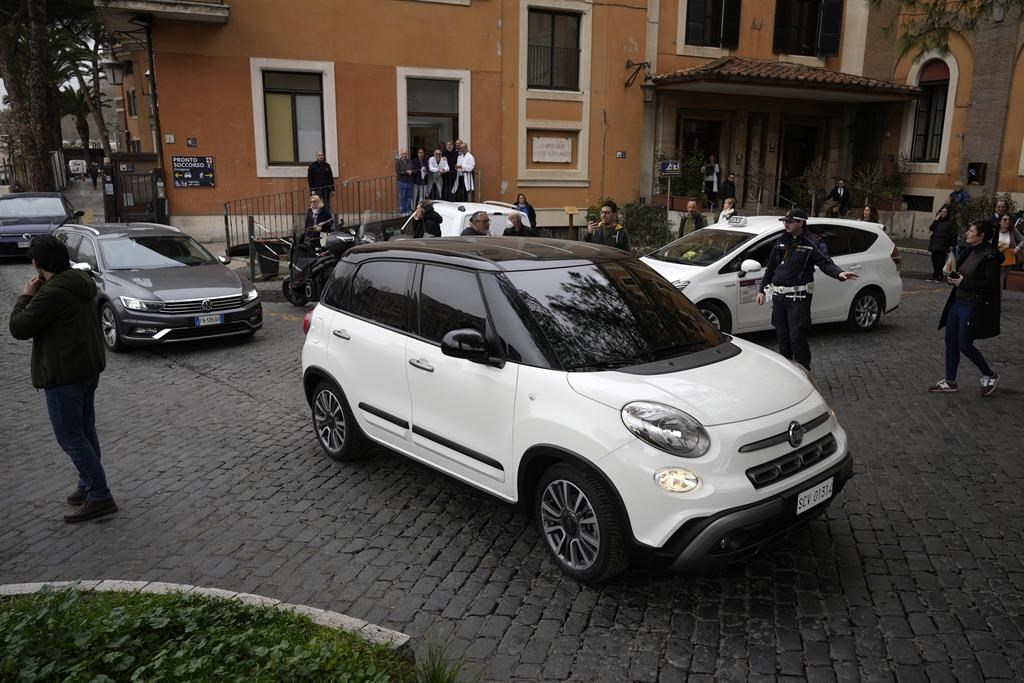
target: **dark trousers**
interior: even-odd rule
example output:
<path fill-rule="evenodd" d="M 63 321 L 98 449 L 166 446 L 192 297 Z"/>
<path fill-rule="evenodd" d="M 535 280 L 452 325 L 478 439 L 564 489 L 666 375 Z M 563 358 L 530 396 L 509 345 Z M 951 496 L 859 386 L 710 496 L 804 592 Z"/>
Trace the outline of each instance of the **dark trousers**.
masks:
<path fill-rule="evenodd" d="M 44 389 L 51 424 L 58 443 L 71 459 L 79 473 L 78 486 L 86 491 L 88 500 L 105 500 L 112 497 L 108 488 L 104 469 L 101 464 L 101 451 L 95 427 L 94 395 L 99 382 L 97 377 L 86 381 Z"/>
<path fill-rule="evenodd" d="M 961 353 L 969 359 L 979 370 L 985 376 L 993 376 L 993 371 L 980 352 L 974 345 L 969 332 L 968 325 L 977 302 L 954 300 L 951 306 L 947 317 L 945 331 L 945 351 L 946 379 L 952 382 L 956 380 Z"/>
<path fill-rule="evenodd" d="M 772 323 L 775 328 L 780 355 L 790 360 L 794 360 L 809 370 L 811 358 L 808 336 L 811 325 L 811 295 L 804 293 L 804 298 L 800 299 L 781 294 L 773 295 Z"/>
<path fill-rule="evenodd" d="M 947 258 L 948 252 L 942 251 L 931 251 L 932 271 L 932 279 L 939 280 L 943 280 L 943 274 L 942 272 Z"/>

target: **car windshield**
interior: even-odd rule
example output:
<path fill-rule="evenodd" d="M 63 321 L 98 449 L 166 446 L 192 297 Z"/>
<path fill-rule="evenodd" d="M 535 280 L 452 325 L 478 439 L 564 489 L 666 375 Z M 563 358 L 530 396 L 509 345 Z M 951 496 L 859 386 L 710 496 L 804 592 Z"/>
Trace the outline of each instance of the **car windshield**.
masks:
<path fill-rule="evenodd" d="M 649 255 L 650 258 L 669 262 L 689 265 L 706 266 L 717 261 L 737 247 L 752 239 L 754 235 L 744 232 L 711 228 L 703 228 L 669 244 Z"/>
<path fill-rule="evenodd" d="M 564 268 L 508 272 L 507 277 L 522 298 L 537 327 L 566 370 L 577 371 L 614 369 L 666 359 L 716 346 L 724 341 L 722 336 L 678 290 L 642 263 L 617 261 Z"/>
<path fill-rule="evenodd" d="M 100 241 L 100 247 L 104 262 L 109 269 L 147 269 L 208 264 L 218 262 L 215 258 L 193 238 L 183 235 L 160 235 L 154 236 L 127 237 Z"/>
<path fill-rule="evenodd" d="M 56 197 L 14 197 L 0 201 L 0 219 L 27 218 L 62 218 L 66 215 L 65 208 L 61 200 Z"/>

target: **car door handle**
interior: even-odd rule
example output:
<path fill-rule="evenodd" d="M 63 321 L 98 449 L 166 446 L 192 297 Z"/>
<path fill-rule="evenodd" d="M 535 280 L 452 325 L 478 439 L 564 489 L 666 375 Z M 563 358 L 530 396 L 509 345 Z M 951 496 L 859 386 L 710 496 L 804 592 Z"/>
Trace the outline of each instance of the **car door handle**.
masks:
<path fill-rule="evenodd" d="M 409 364 L 419 369 L 432 373 L 434 369 L 428 361 L 424 359 L 410 359 Z"/>
<path fill-rule="evenodd" d="M 340 329 L 331 330 L 333 335 L 344 340 L 350 340 L 351 337 L 347 331 L 343 329 L 339 330 Z"/>

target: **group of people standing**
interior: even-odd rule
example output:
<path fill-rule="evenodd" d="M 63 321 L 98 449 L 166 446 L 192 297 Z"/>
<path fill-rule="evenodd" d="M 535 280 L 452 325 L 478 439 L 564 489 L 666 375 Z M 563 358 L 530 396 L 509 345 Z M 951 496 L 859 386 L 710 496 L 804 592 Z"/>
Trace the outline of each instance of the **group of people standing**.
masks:
<path fill-rule="evenodd" d="M 407 150 L 402 150 L 395 166 L 399 197 L 399 211 L 404 214 L 409 213 L 424 200 L 472 201 L 475 188 L 475 178 L 476 162 L 466 143 L 459 139 L 446 141 L 444 148 L 437 147 L 428 158 L 423 148 L 417 149 L 415 158 L 410 158 Z"/>

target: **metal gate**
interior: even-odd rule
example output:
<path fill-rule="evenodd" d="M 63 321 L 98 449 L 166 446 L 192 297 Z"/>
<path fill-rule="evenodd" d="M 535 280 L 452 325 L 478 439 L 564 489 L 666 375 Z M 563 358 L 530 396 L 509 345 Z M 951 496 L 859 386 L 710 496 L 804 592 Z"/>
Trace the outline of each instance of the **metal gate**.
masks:
<path fill-rule="evenodd" d="M 115 173 L 115 192 L 117 207 L 118 222 L 157 222 L 156 188 L 154 172 L 146 173 Z"/>

